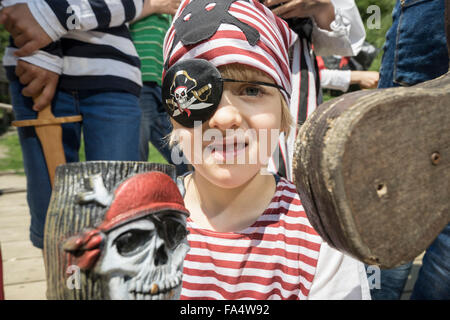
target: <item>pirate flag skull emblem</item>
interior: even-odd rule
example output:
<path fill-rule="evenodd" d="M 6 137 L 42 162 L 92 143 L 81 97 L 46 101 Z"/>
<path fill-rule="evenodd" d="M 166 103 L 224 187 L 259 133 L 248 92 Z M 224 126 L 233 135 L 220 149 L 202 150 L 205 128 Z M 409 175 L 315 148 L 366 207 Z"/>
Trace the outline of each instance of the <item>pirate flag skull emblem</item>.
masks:
<path fill-rule="evenodd" d="M 220 73 L 215 67 L 211 68 L 211 64 L 205 60 L 197 59 L 192 59 L 179 62 L 170 68 L 164 79 L 163 86 L 163 101 L 167 111 L 172 118 L 183 126 L 193 128 L 195 122 L 199 121 L 203 122 L 211 117 L 220 101 L 223 86 Z"/>

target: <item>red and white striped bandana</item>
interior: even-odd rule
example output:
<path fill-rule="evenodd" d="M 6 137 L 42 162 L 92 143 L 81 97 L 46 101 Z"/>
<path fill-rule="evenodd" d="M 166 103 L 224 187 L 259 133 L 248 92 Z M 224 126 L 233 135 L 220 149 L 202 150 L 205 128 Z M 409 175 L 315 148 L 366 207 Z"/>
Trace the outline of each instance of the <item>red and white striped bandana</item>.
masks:
<path fill-rule="evenodd" d="M 291 91 L 291 72 L 288 53 L 290 47 L 297 39 L 296 33 L 290 29 L 286 22 L 272 13 L 267 7 L 255 0 L 183 0 L 166 35 L 164 43 L 164 53 L 165 69 L 163 73 L 163 78 L 168 68 L 179 61 L 195 58 L 209 60 L 215 67 L 235 63 L 245 64 L 258 69 L 269 75 L 277 85 L 282 86 L 290 95 Z M 281 90 L 281 92 L 289 106 L 289 96 Z"/>

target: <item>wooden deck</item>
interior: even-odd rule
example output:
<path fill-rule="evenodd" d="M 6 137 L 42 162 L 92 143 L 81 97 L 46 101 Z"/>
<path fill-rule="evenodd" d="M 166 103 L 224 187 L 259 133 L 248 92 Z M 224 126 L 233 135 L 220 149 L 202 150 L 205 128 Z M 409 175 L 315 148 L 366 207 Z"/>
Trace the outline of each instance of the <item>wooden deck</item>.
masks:
<path fill-rule="evenodd" d="M 29 239 L 29 230 L 30 218 L 26 201 L 26 192 L 19 192 L 17 193 L 7 193 L 0 196 L 0 243 L 2 252 L 4 275 L 4 281 L 5 299 L 10 300 L 46 300 L 46 289 L 45 272 L 42 254 L 41 250 L 34 248 Z M 0 174 L 0 189 L 12 188 L 25 190 L 26 186 L 26 180 L 24 175 Z M 408 299 L 421 264 L 422 255 L 415 260 L 414 265 L 403 294 L 402 299 Z"/>
<path fill-rule="evenodd" d="M 5 299 L 10 300 L 41 300 L 46 299 L 46 287 L 44 263 L 41 250 L 33 247 L 29 239 L 29 230 L 30 218 L 26 201 L 26 192 L 19 192 L 17 193 L 7 193 L 0 196 L 0 244 L 2 252 L 4 275 L 4 283 Z M 25 175 L 11 175 L 0 175 L 0 189 L 12 188 L 25 190 L 26 185 Z"/>

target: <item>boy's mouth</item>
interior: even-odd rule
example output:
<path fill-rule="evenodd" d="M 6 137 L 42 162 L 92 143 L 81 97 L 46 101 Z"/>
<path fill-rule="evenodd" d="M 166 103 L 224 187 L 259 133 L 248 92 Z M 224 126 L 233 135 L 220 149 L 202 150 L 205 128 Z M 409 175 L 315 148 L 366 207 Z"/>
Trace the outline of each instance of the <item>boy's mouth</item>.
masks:
<path fill-rule="evenodd" d="M 248 141 L 241 139 L 237 139 L 234 137 L 228 138 L 222 140 L 214 141 L 210 144 L 207 147 L 213 157 L 218 161 L 225 161 L 231 159 L 233 159 L 238 156 L 244 153 L 249 144 Z"/>

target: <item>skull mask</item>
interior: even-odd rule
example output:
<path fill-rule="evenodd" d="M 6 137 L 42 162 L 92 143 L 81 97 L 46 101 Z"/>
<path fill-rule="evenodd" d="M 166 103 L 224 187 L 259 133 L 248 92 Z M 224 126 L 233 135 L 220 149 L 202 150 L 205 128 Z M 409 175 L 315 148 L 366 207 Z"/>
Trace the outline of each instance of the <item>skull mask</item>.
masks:
<path fill-rule="evenodd" d="M 185 216 L 168 212 L 156 216 L 144 218 L 131 222 L 111 231 L 107 236 L 103 256 L 97 272 L 105 278 L 108 291 L 111 299 L 132 299 L 143 300 L 178 299 L 181 291 L 182 268 L 184 258 L 189 248 L 186 240 L 185 223 Z"/>
<path fill-rule="evenodd" d="M 176 184 L 169 176 L 160 172 L 154 171 L 149 173 L 138 174 L 122 182 L 116 189 L 110 205 L 106 212 L 103 222 L 93 230 L 85 230 L 82 234 L 67 239 L 64 245 L 64 250 L 69 253 L 69 262 L 77 264 L 83 271 L 92 269 L 96 276 L 100 277 L 104 292 L 108 293 L 110 299 L 178 299 L 181 291 L 181 283 L 183 262 L 189 248 L 187 241 L 186 218 L 189 214 Z M 98 202 L 96 194 L 102 195 L 100 203 L 104 203 L 104 186 L 95 183 L 96 188 L 92 194 L 83 193 L 83 195 Z"/>

